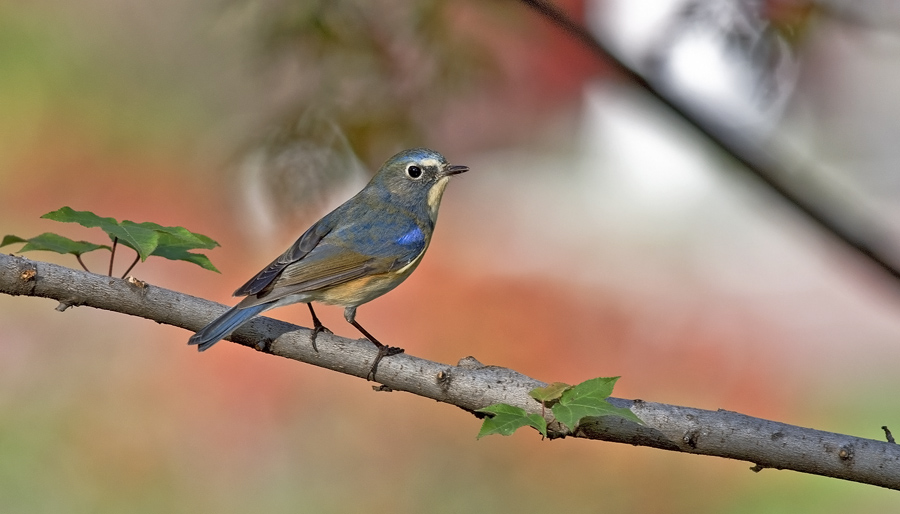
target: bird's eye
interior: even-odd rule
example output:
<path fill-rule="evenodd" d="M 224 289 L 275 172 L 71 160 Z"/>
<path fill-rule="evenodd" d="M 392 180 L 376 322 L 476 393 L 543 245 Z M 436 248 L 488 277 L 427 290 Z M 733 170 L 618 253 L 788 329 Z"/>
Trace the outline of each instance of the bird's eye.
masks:
<path fill-rule="evenodd" d="M 408 176 L 414 179 L 418 178 L 422 175 L 422 171 L 420 167 L 415 165 L 411 165 L 407 167 L 406 172 Z"/>

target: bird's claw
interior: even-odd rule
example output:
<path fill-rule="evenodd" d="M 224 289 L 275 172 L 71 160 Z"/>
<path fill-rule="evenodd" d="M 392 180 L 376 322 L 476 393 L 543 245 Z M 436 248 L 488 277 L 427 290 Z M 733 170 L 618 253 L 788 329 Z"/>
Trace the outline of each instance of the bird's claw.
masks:
<path fill-rule="evenodd" d="M 403 353 L 406 351 L 402 348 L 383 345 L 378 345 L 378 352 L 370 370 L 366 377 L 368 381 L 375 381 L 375 375 L 377 371 L 378 365 L 383 358 Z"/>
<path fill-rule="evenodd" d="M 311 336 L 310 337 L 312 347 L 317 354 L 318 350 L 316 342 L 318 334 L 322 332 L 325 332 L 329 334 L 333 334 L 333 332 L 329 329 L 323 325 L 320 324 L 313 327 Z"/>

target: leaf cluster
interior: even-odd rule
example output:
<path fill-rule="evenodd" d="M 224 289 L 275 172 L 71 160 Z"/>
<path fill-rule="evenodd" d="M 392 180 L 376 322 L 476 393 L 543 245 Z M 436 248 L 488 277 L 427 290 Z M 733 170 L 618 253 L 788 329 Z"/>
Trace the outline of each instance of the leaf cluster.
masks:
<path fill-rule="evenodd" d="M 81 259 L 82 254 L 103 249 L 111 252 L 109 269 L 111 274 L 116 245 L 121 244 L 134 250 L 137 255 L 134 262 L 122 276 L 126 276 L 138 261 L 144 261 L 151 256 L 190 262 L 212 271 L 219 272 L 205 254 L 192 252 L 197 249 L 212 249 L 220 245 L 209 237 L 178 226 L 172 227 L 149 222 L 118 221 L 111 217 L 101 217 L 89 211 L 76 211 L 67 206 L 54 211 L 44 214 L 42 218 L 68 223 L 76 223 L 88 228 L 99 228 L 105 232 L 112 242 L 111 246 L 82 241 L 76 241 L 54 233 L 47 232 L 28 239 L 13 235 L 6 235 L 0 243 L 0 247 L 16 243 L 25 243 L 20 252 L 39 250 L 74 255 L 83 268 L 88 270 Z"/>
<path fill-rule="evenodd" d="M 606 399 L 611 395 L 614 386 L 619 377 L 598 377 L 573 386 L 560 382 L 556 382 L 545 387 L 537 388 L 529 392 L 530 396 L 541 403 L 543 409 L 550 408 L 555 419 L 573 431 L 585 417 L 618 416 L 637 423 L 644 423 L 629 409 L 612 406 Z M 510 435 L 520 427 L 531 426 L 547 437 L 547 422 L 543 414 L 529 413 L 522 408 L 506 404 L 495 404 L 478 411 L 489 415 L 483 422 L 478 438 L 493 434 Z"/>

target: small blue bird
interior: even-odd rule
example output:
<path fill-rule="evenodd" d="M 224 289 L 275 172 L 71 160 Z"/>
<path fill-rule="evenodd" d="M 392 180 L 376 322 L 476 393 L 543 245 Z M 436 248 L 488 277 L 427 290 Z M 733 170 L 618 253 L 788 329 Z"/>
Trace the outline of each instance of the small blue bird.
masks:
<path fill-rule="evenodd" d="M 440 153 L 424 148 L 404 150 L 390 158 L 360 192 L 315 223 L 286 251 L 235 292 L 233 296 L 246 296 L 243 300 L 192 336 L 188 342 L 203 352 L 251 318 L 269 309 L 301 302 L 308 304 L 313 323 L 312 343 L 314 350 L 316 337 L 322 331 L 329 331 L 318 318 L 310 302 L 344 306 L 344 318 L 379 348 L 368 377 L 372 380 L 382 357 L 404 352 L 399 348 L 383 345 L 355 320 L 357 307 L 392 290 L 410 275 L 418 265 L 429 245 L 443 194 L 451 176 L 468 171 L 466 166 L 449 164 Z"/>

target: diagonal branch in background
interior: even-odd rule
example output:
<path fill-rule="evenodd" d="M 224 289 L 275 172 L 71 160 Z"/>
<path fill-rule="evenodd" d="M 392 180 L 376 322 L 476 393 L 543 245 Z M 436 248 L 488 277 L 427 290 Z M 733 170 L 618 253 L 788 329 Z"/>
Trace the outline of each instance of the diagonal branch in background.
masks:
<path fill-rule="evenodd" d="M 614 406 L 629 408 L 647 424 L 642 426 L 617 417 L 594 418 L 579 425 L 574 433 L 565 433 L 558 423 L 551 423 L 551 437 L 575 437 L 625 443 L 687 453 L 709 455 L 752 462 L 755 472 L 766 468 L 785 469 L 870 484 L 900 491 L 900 445 L 804 428 L 721 410 L 712 411 L 641 401 L 610 398 Z M 82 305 L 132 315 L 191 330 L 196 330 L 226 309 L 224 305 L 139 282 L 112 278 L 0 253 L 0 293 L 50 298 L 61 302 L 57 310 Z M 529 390 L 546 384 L 509 369 L 482 365 L 469 356 L 455 366 L 425 360 L 405 353 L 386 358 L 379 366 L 378 379 L 384 385 L 376 389 L 405 391 L 472 411 L 497 403 L 506 403 L 539 414 L 542 406 L 528 395 Z M 233 334 L 232 341 L 264 352 L 365 378 L 377 351 L 368 341 L 347 339 L 320 332 L 317 352 L 310 347 L 310 330 L 260 316 L 248 322 Z"/>
<path fill-rule="evenodd" d="M 786 159 L 773 155 L 772 150 L 744 137 L 733 129 L 718 123 L 693 111 L 674 96 L 651 82 L 615 55 L 606 45 L 549 1 L 542 0 L 520 0 L 570 34 L 605 61 L 622 76 L 649 94 L 670 109 L 714 144 L 743 166 L 772 190 L 827 232 L 866 258 L 896 279 L 900 281 L 900 256 L 893 255 L 887 243 L 891 238 L 873 219 L 868 219 L 860 213 L 851 213 L 845 208 L 838 209 L 836 200 L 842 196 L 836 192 L 830 192 L 820 185 L 817 192 L 811 191 L 811 184 L 804 182 L 803 187 L 788 184 L 786 177 L 793 175 L 811 176 L 809 172 L 799 173 L 798 169 L 787 170 L 781 163 Z"/>

